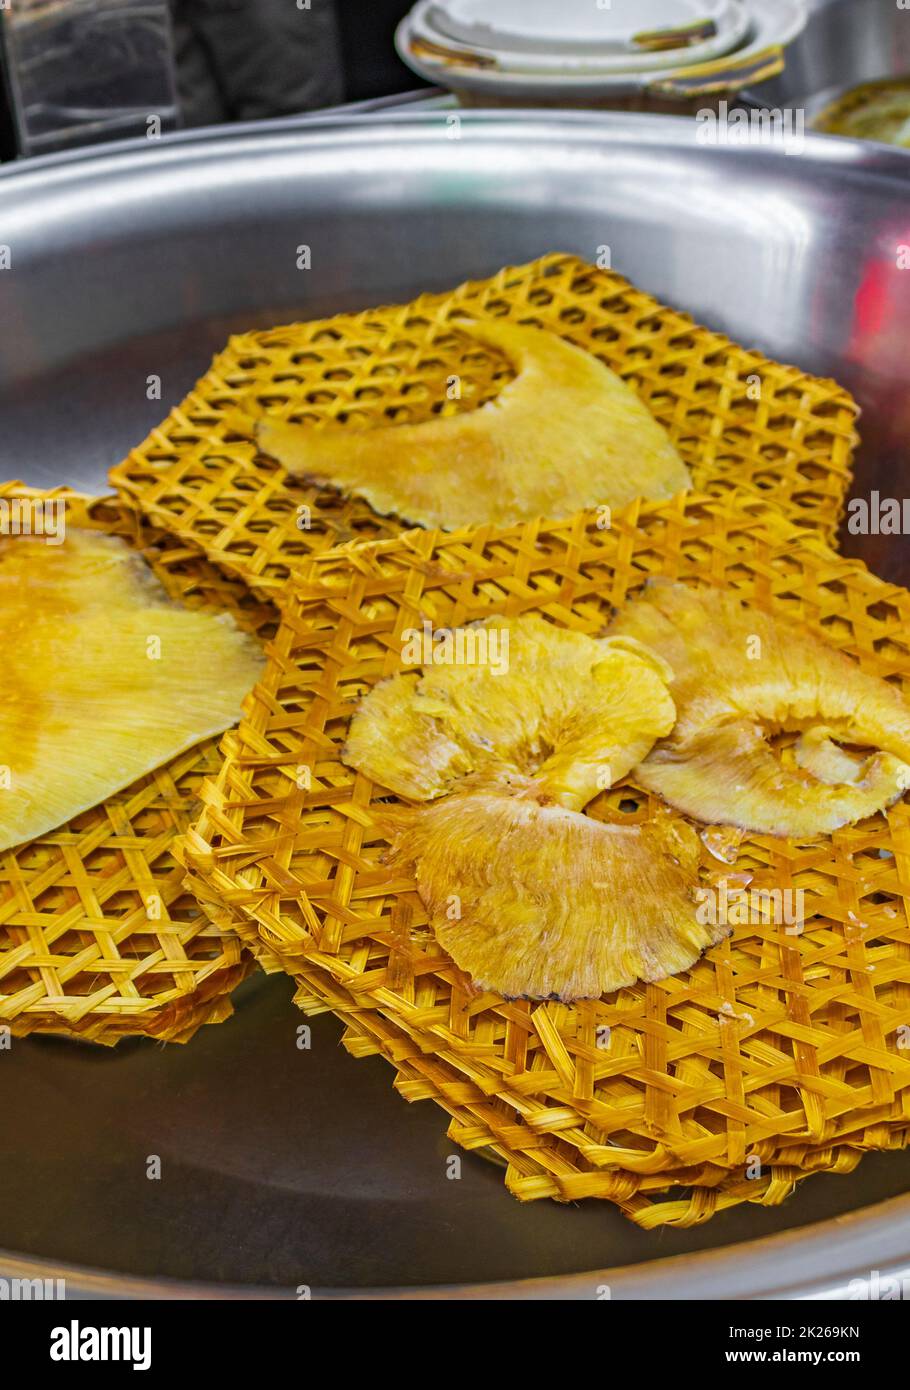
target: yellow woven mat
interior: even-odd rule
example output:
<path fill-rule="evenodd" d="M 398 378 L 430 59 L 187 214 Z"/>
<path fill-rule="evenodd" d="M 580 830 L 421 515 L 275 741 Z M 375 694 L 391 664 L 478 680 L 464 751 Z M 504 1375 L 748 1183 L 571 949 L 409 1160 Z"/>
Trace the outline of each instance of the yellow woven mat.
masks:
<path fill-rule="evenodd" d="M 218 1021 L 231 1013 L 229 994 L 254 965 L 237 938 L 218 933 L 183 884 L 183 870 L 171 851 L 198 811 L 197 797 L 202 780 L 220 766 L 216 740 L 208 740 L 44 837 L 0 853 L 0 1022 L 19 1036 L 35 1031 L 60 1033 L 106 1044 L 135 1033 L 184 1042 L 202 1023 Z M 37 504 L 53 498 L 65 499 L 67 527 L 100 529 L 126 538 L 140 548 L 169 593 L 189 604 L 229 609 L 245 629 L 265 635 L 274 624 L 274 612 L 173 538 L 157 536 L 141 525 L 132 511 L 112 499 L 89 499 L 59 488 L 47 494 L 9 483 L 0 487 L 0 498 Z"/>
<path fill-rule="evenodd" d="M 493 1158 L 506 1168 L 506 1186 L 520 1201 L 548 1197 L 569 1202 L 591 1195 L 609 1199 L 638 1225 L 650 1229 L 661 1225 L 688 1226 L 704 1222 L 717 1212 L 739 1204 L 779 1205 L 792 1194 L 798 1181 L 814 1172 L 852 1173 L 865 1150 L 891 1150 L 906 1146 L 907 1128 L 865 1121 L 839 1142 L 821 1147 L 803 1144 L 758 1144 L 735 1173 L 710 1163 L 681 1169 L 666 1169 L 659 1154 L 640 1154 L 640 1172 L 627 1169 L 621 1154 L 614 1169 L 601 1158 L 593 1171 L 580 1172 L 570 1158 L 558 1133 L 529 1134 L 522 1124 L 528 1107 L 504 1088 L 491 1094 L 489 1081 L 464 1054 L 445 1053 L 433 1039 L 421 1039 L 395 1023 L 310 962 L 282 963 L 266 950 L 241 916 L 234 917 L 219 899 L 210 897 L 204 881 L 192 873 L 187 877 L 213 917 L 224 929 L 236 929 L 268 970 L 284 968 L 298 979 L 297 1003 L 310 1015 L 331 1010 L 346 1022 L 343 1044 L 354 1057 L 381 1055 L 396 1068 L 395 1088 L 406 1101 L 434 1100 L 451 1118 L 447 1136 L 465 1149 Z"/>
<path fill-rule="evenodd" d="M 489 613 L 541 612 L 558 624 L 600 632 L 611 610 L 652 573 L 735 587 L 745 599 L 793 614 L 881 674 L 910 681 L 909 598 L 785 521 L 775 509 L 750 496 L 727 500 L 695 496 L 630 507 L 601 532 L 592 517 L 443 535 L 425 532 L 316 557 L 291 590 L 267 669 L 238 732 L 225 738 L 223 771 L 203 791 L 204 814 L 185 842 L 184 856 L 210 899 L 246 921 L 296 976 L 315 967 L 356 998 L 361 1017 L 379 1013 L 436 1055 L 470 1064 L 487 1095 L 507 1094 L 529 1155 L 545 1135 L 559 1142 L 558 1169 L 542 1195 L 610 1195 L 605 1167 L 667 1173 L 706 1164 L 738 1170 L 757 1146 L 879 1146 L 876 1137 L 910 1123 L 910 1050 L 898 1045 L 910 1020 L 910 839 L 907 806 L 807 846 L 766 836 L 746 839 L 737 866 L 753 868 L 753 886 L 801 889 L 807 894 L 807 927 L 796 937 L 777 925 L 740 927 L 684 975 L 577 1006 L 511 1000 L 477 992 L 434 942 L 413 885 L 388 878 L 372 806 L 388 795 L 339 761 L 353 703 L 367 688 L 399 667 L 402 631 L 429 619 L 437 626 L 458 626 Z M 589 808 L 592 815 L 637 819 L 650 814 L 649 798 L 629 786 L 612 789 Z"/>
<path fill-rule="evenodd" d="M 443 294 L 425 295 L 410 303 L 236 336 L 187 398 L 109 475 L 118 492 L 134 500 L 148 517 L 268 595 L 313 553 L 343 542 L 395 535 L 402 527 L 394 518 L 378 518 L 363 501 L 294 481 L 258 451 L 236 416 L 269 413 L 317 425 L 334 420 L 357 428 L 426 418 L 446 400 L 447 379 L 454 373 L 462 380 L 462 398 L 453 407 L 469 411 L 497 394 L 512 372 L 504 358 L 452 334 L 448 321 L 457 316 L 504 316 L 550 329 L 592 352 L 622 376 L 668 430 L 692 471 L 696 486 L 723 496 L 738 484 L 757 488 L 795 521 L 833 541 L 850 479 L 857 407 L 843 388 L 745 350 L 670 310 L 617 275 L 568 256 L 555 255 Z"/>
<path fill-rule="evenodd" d="M 371 1038 L 370 1048 L 394 1061 L 429 1056 L 439 1065 L 433 1076 L 440 1077 L 447 1069 L 461 1095 L 466 1082 L 475 1088 L 475 1095 L 486 1107 L 492 1135 L 504 1142 L 501 1125 L 511 1134 L 517 1118 L 543 1143 L 551 1137 L 574 1148 L 597 1167 L 623 1169 L 644 1179 L 657 1173 L 665 1181 L 674 1157 L 663 1145 L 636 1139 L 630 1148 L 622 1145 L 635 1137 L 615 1132 L 606 1147 L 594 1128 L 580 1125 L 578 1115 L 557 1114 L 537 1097 L 538 1085 L 510 1088 L 512 1079 L 507 1070 L 491 1063 L 490 1050 L 475 1046 L 450 1047 L 443 1033 L 420 1027 L 420 1010 L 400 1011 L 388 1016 L 382 1010 L 381 990 L 374 994 L 367 980 L 348 977 L 344 986 L 335 973 L 321 969 L 312 955 L 281 954 L 265 943 L 260 925 L 240 908 L 231 909 L 206 878 L 190 866 L 185 882 L 219 928 L 240 938 L 268 972 L 282 971 L 295 977 L 299 988 L 295 1000 L 309 1015 L 332 1010 L 349 1025 L 349 1037 Z M 824 1144 L 849 1145 L 858 1149 L 890 1147 L 894 1129 L 910 1123 L 910 1106 L 902 1095 L 900 1102 L 849 1111 L 830 1123 Z M 755 1158 L 775 1163 L 784 1152 L 789 1166 L 811 1161 L 817 1146 L 807 1140 L 783 1138 L 780 1142 L 766 1138 L 752 1144 L 737 1164 L 745 1170 Z M 685 1168 L 687 1185 L 716 1184 L 719 1174 L 730 1172 L 716 1161 Z M 820 1010 L 814 1021 L 819 1028 L 835 1024 L 843 1037 L 845 1017 L 843 1010 Z M 177 855 L 186 860 L 189 845 L 187 839 L 177 846 Z M 242 902 L 249 896 L 243 888 L 233 895 Z M 221 779 L 234 756 L 229 748 Z M 884 1001 L 894 1004 L 888 989 Z"/>
<path fill-rule="evenodd" d="M 687 1226 L 699 1224 L 718 1212 L 745 1202 L 767 1206 L 778 1205 L 792 1194 L 799 1180 L 815 1172 L 848 1173 L 854 1170 L 866 1149 L 891 1150 L 906 1146 L 909 1129 L 879 1125 L 857 1135 L 857 1143 L 825 1146 L 786 1145 L 776 1150 L 757 1149 L 739 1171 L 733 1172 L 711 1165 L 646 1174 L 617 1170 L 582 1173 L 566 1158 L 557 1139 L 541 1134 L 535 1147 L 529 1142 L 507 1097 L 491 1097 L 435 1054 L 426 1053 L 378 1012 L 366 1012 L 329 977 L 309 966 L 296 999 L 309 1013 L 330 1007 L 347 1021 L 343 1044 L 355 1057 L 382 1055 L 396 1067 L 395 1089 L 409 1102 L 431 1098 L 452 1117 L 447 1136 L 462 1147 L 498 1158 L 506 1167 L 505 1185 L 520 1201 L 548 1197 L 566 1201 L 592 1196 L 609 1199 L 641 1227 L 652 1228 L 662 1225 Z"/>
<path fill-rule="evenodd" d="M 432 1099 L 452 1118 L 447 1134 L 456 1144 L 499 1161 L 506 1169 L 506 1186 L 520 1201 L 546 1197 L 572 1201 L 591 1195 L 611 1200 L 636 1223 L 649 1229 L 664 1224 L 687 1226 L 707 1221 L 714 1213 L 742 1203 L 778 1205 L 791 1195 L 799 1179 L 814 1172 L 851 1173 L 865 1151 L 901 1148 L 906 1144 L 907 1128 L 865 1120 L 839 1142 L 821 1147 L 803 1144 L 757 1144 L 736 1173 L 711 1163 L 670 1170 L 659 1153 L 639 1153 L 639 1171 L 626 1168 L 627 1156 L 617 1152 L 617 1166 L 611 1168 L 601 1152 L 590 1171 L 580 1173 L 558 1132 L 529 1133 L 523 1124 L 529 1110 L 523 1098 L 510 1095 L 505 1087 L 491 1092 L 489 1077 L 469 1057 L 444 1051 L 433 1038 L 423 1038 L 389 1018 L 309 961 L 281 962 L 263 947 L 249 921 L 231 913 L 207 886 L 192 870 L 187 878 L 213 918 L 224 930 L 235 930 L 259 956 L 265 969 L 285 969 L 297 977 L 296 1002 L 310 1015 L 331 1010 L 346 1022 L 342 1042 L 355 1057 L 381 1055 L 396 1068 L 395 1089 L 409 1102 Z"/>

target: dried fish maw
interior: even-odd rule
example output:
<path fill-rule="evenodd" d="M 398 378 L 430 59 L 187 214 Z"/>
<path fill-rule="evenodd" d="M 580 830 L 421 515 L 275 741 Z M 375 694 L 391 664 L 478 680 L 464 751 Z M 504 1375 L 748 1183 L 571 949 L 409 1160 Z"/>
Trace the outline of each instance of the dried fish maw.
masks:
<path fill-rule="evenodd" d="M 426 800 L 444 794 L 453 780 L 469 774 L 484 756 L 482 751 L 465 749 L 446 733 L 432 716 L 423 712 L 419 698 L 420 675 L 415 672 L 394 676 L 377 684 L 362 700 L 352 719 L 342 756 L 345 763 L 367 774 L 371 779 L 399 795 L 419 800 Z"/>
<path fill-rule="evenodd" d="M 910 785 L 910 767 L 885 753 L 868 758 L 862 777 L 852 783 L 830 784 L 796 768 L 788 768 L 768 742 L 761 727 L 741 720 L 730 724 L 710 726 L 680 742 L 656 748 L 636 772 L 636 779 L 677 809 L 708 823 L 726 819 L 751 830 L 803 838 L 825 833 L 869 817 L 890 804 Z"/>
<path fill-rule="evenodd" d="M 99 802 L 203 739 L 225 730 L 240 717 L 242 699 L 254 683 L 264 662 L 259 647 L 227 617 L 185 608 L 171 601 L 140 557 L 118 538 L 70 528 L 62 545 L 48 545 L 42 539 L 22 537 L 0 541 L 0 610 L 3 627 L 3 661 L 0 667 L 0 763 L 7 771 L 7 784 L 0 789 L 0 848 L 33 839 Z"/>
<path fill-rule="evenodd" d="M 448 793 L 460 779 L 474 772 L 496 772 L 498 776 L 531 776 L 544 792 L 565 807 L 579 811 L 598 791 L 623 777 L 674 724 L 675 710 L 666 688 L 667 669 L 639 644 L 597 638 L 555 627 L 533 614 L 513 619 L 494 617 L 460 630 L 475 654 L 486 653 L 485 661 L 425 664 L 420 673 L 401 673 L 378 685 L 366 695 L 352 718 L 343 760 L 401 796 L 424 801 Z"/>
<path fill-rule="evenodd" d="M 470 786 L 437 803 L 391 816 L 392 865 L 413 875 L 437 940 L 478 986 L 508 997 L 575 999 L 596 997 L 641 981 L 657 981 L 690 967 L 706 947 L 728 934 L 726 926 L 700 922 L 696 904 L 699 854 L 696 834 L 684 823 L 668 817 L 633 826 L 606 824 L 549 802 L 538 786 L 529 782 L 522 787 Z"/>
<path fill-rule="evenodd" d="M 839 744 L 833 731 L 820 724 L 806 729 L 792 747 L 792 755 L 795 765 L 808 771 L 818 780 L 831 784 L 843 783 L 853 785 L 862 780 L 867 770 L 868 759 L 861 758 L 845 749 Z"/>
<path fill-rule="evenodd" d="M 422 526 L 449 529 L 479 521 L 507 524 L 538 516 L 561 517 L 586 508 L 621 506 L 637 497 L 664 498 L 691 487 L 690 473 L 661 425 L 627 385 L 595 357 L 549 331 L 494 319 L 454 325 L 475 341 L 506 354 L 518 373 L 492 400 L 474 410 L 409 424 L 362 430 L 333 426 L 317 429 L 265 419 L 256 426 L 260 448 L 290 471 L 364 497 L 378 514 L 394 514 Z"/>
<path fill-rule="evenodd" d="M 707 822 L 719 821 L 756 831 L 805 837 L 829 832 L 885 809 L 910 785 L 910 710 L 897 689 L 863 670 L 845 654 L 825 644 L 796 622 L 743 606 L 734 594 L 657 580 L 619 613 L 610 631 L 644 641 L 667 661 L 675 674 L 670 686 L 679 717 L 670 737 L 656 746 L 636 771 L 636 779 L 680 810 Z M 801 735 L 791 756 L 778 750 L 770 741 L 783 732 Z M 858 759 L 837 746 L 841 743 L 871 750 Z"/>

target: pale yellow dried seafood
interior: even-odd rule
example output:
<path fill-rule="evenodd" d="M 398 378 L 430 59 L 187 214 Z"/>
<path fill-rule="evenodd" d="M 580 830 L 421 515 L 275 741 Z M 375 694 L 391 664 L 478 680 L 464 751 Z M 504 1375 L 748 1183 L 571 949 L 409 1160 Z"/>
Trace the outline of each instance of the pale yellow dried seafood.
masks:
<path fill-rule="evenodd" d="M 394 866 L 413 874 L 437 940 L 476 985 L 509 997 L 576 999 L 597 996 L 644 980 L 655 981 L 690 967 L 705 948 L 727 934 L 727 926 L 701 922 L 696 903 L 699 854 L 697 836 L 685 822 L 665 816 L 641 825 L 610 825 L 551 802 L 537 783 L 513 781 L 510 786 L 470 785 L 443 800 L 390 816 Z"/>
<path fill-rule="evenodd" d="M 670 689 L 679 715 L 674 730 L 636 769 L 636 780 L 677 808 L 707 823 L 721 822 L 772 834 L 811 837 L 863 819 L 888 806 L 910 785 L 910 710 L 897 689 L 875 676 L 795 622 L 744 605 L 732 594 L 655 580 L 617 615 L 610 632 L 646 642 L 668 662 L 674 674 Z M 800 735 L 792 749 L 774 746 L 779 735 Z"/>
<path fill-rule="evenodd" d="M 3 658 L 0 668 L 0 849 L 31 840 L 110 796 L 193 745 L 231 726 L 240 716 L 242 699 L 255 682 L 263 663 L 261 649 L 226 616 L 188 609 L 170 600 L 141 558 L 118 538 L 70 528 L 61 545 L 26 536 L 0 539 L 0 610 L 3 633 Z"/>
<path fill-rule="evenodd" d="M 385 787 L 424 804 L 385 814 L 383 826 L 392 846 L 389 864 L 413 875 L 437 939 L 477 985 L 510 996 L 575 998 L 596 996 L 642 979 L 654 980 L 685 968 L 724 930 L 699 921 L 695 902 L 700 845 L 690 827 L 665 815 L 646 825 L 608 825 L 580 813 L 597 792 L 623 776 L 674 723 L 675 711 L 664 682 L 670 673 L 661 660 L 632 638 L 600 639 L 556 627 L 537 616 L 491 618 L 455 633 L 427 633 L 422 671 L 395 675 L 365 696 L 351 723 L 344 759 Z"/>
<path fill-rule="evenodd" d="M 427 646 L 416 651 L 452 659 L 394 676 L 376 686 L 360 703 L 349 729 L 343 760 L 399 795 L 422 801 L 446 794 L 464 776 L 479 771 L 533 778 L 555 802 L 578 811 L 598 792 L 624 776 L 673 725 L 675 711 L 664 682 L 669 672 L 658 659 L 635 642 L 592 638 L 527 615 L 513 619 L 494 617 L 448 634 L 427 634 Z"/>
<path fill-rule="evenodd" d="M 518 373 L 494 398 L 478 408 L 414 423 L 360 430 L 341 426 L 314 428 L 265 418 L 256 425 L 260 448 L 290 471 L 362 497 L 381 515 L 394 514 L 419 525 L 451 529 L 482 520 L 505 524 L 539 516 L 561 517 L 586 508 L 618 507 L 638 497 L 665 498 L 692 487 L 689 472 L 661 425 L 629 387 L 595 357 L 547 330 L 494 320 L 452 324 L 476 342 L 505 354 Z"/>

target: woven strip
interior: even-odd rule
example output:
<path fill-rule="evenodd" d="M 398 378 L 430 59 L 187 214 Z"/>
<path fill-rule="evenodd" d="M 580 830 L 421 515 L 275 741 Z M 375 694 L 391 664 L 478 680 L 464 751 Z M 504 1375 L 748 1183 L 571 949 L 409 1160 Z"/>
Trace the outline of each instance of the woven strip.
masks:
<path fill-rule="evenodd" d="M 207 901 L 218 900 L 298 977 L 315 968 L 356 999 L 362 1016 L 377 1012 L 431 1053 L 471 1066 L 485 1095 L 504 1095 L 521 1114 L 526 1150 L 536 1152 L 543 1136 L 559 1140 L 562 1191 L 609 1195 L 604 1167 L 667 1173 L 706 1164 L 739 1170 L 750 1153 L 839 1144 L 871 1147 L 909 1123 L 910 1050 L 897 1045 L 910 1019 L 910 817 L 906 806 L 808 846 L 766 836 L 746 839 L 737 866 L 753 869 L 753 886 L 803 889 L 810 906 L 805 931 L 790 937 L 783 926 L 743 926 L 684 975 L 577 1006 L 504 1000 L 475 990 L 434 943 L 412 883 L 390 877 L 379 861 L 384 844 L 374 825 L 388 794 L 341 764 L 339 754 L 355 699 L 399 666 L 402 631 L 425 620 L 456 627 L 489 613 L 539 612 L 562 626 L 598 633 L 612 609 L 652 573 L 735 587 L 744 598 L 795 616 L 883 676 L 910 681 L 909 598 L 787 523 L 774 508 L 745 495 L 731 501 L 702 495 L 628 508 L 603 532 L 591 518 L 443 535 L 424 532 L 315 558 L 290 593 L 268 667 L 238 732 L 227 737 L 223 770 L 203 791 L 204 813 L 185 843 L 185 857 Z M 595 817 L 633 821 L 652 813 L 650 798 L 629 784 L 606 793 L 588 808 Z M 607 1049 L 597 1047 L 598 1030 L 609 1029 Z"/>
<path fill-rule="evenodd" d="M 692 471 L 696 486 L 724 496 L 737 486 L 755 487 L 793 520 L 833 542 L 851 475 L 857 406 L 843 388 L 739 347 L 636 289 L 620 276 L 568 256 L 551 256 L 443 294 L 424 295 L 411 303 L 235 336 L 186 399 L 109 475 L 118 492 L 136 502 L 146 516 L 268 596 L 313 554 L 342 543 L 398 534 L 400 522 L 376 516 L 364 502 L 294 480 L 258 450 L 242 418 L 269 413 L 316 426 L 331 422 L 362 428 L 424 419 L 440 408 L 470 410 L 495 396 L 512 374 L 507 360 L 452 333 L 451 321 L 459 316 L 504 317 L 548 328 L 598 356 L 625 379 L 666 427 Z M 447 383 L 453 375 L 461 380 L 461 400 L 448 402 Z"/>
<path fill-rule="evenodd" d="M 59 1033 L 109 1045 L 128 1035 L 143 1035 L 185 1042 L 204 1023 L 222 1020 L 231 1013 L 230 993 L 254 965 L 237 938 L 218 932 L 183 885 L 183 869 L 173 855 L 174 845 L 198 812 L 197 797 L 203 779 L 221 766 L 215 739 L 210 739 L 45 836 L 0 853 L 0 1021 L 18 1035 L 39 1032 Z M 188 604 L 231 611 L 245 629 L 264 635 L 273 627 L 275 613 L 180 542 L 151 532 L 130 509 L 112 499 L 89 499 L 60 488 L 48 494 L 11 483 L 0 487 L 0 497 L 37 503 L 64 498 L 68 527 L 97 529 L 124 537 L 140 549 L 168 592 Z"/>

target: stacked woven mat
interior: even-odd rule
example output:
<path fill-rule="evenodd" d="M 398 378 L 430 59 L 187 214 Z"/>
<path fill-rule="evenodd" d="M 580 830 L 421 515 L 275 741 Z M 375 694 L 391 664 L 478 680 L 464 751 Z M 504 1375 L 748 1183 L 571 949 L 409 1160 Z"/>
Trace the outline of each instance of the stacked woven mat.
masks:
<path fill-rule="evenodd" d="M 695 325 L 612 275 L 569 257 L 551 258 L 409 304 L 236 337 L 168 419 L 111 474 L 120 501 L 84 505 L 91 522 L 127 530 L 168 584 L 193 601 L 228 607 L 266 640 L 267 665 L 237 729 L 40 844 L 4 856 L 8 895 L 0 1013 L 22 1031 L 59 1025 L 105 1042 L 131 1030 L 179 1039 L 227 1009 L 227 996 L 252 958 L 295 977 L 301 1008 L 338 1014 L 351 1053 L 386 1057 L 406 1100 L 433 1099 L 449 1113 L 453 1140 L 498 1159 L 517 1198 L 608 1198 L 642 1226 L 695 1224 L 738 1202 L 779 1203 L 810 1172 L 852 1170 L 865 1150 L 904 1146 L 910 1126 L 910 813 L 905 805 L 807 844 L 773 836 L 745 835 L 735 860 L 757 887 L 803 890 L 807 911 L 799 933 L 773 923 L 741 925 L 684 973 L 577 1004 L 507 999 L 479 990 L 436 943 L 414 883 L 386 867 L 381 821 L 393 798 L 339 756 L 357 699 L 401 666 L 402 632 L 426 622 L 450 629 L 489 615 L 539 614 L 558 626 L 598 635 L 615 607 L 655 575 L 732 589 L 750 604 L 796 617 L 809 629 L 910 692 L 910 598 L 832 549 L 850 475 L 856 407 L 839 387 L 769 361 Z M 666 428 L 693 473 L 694 490 L 668 501 L 633 503 L 602 528 L 594 515 L 438 532 L 410 529 L 354 500 L 289 477 L 243 431 L 242 421 L 262 416 L 366 426 L 428 418 L 457 373 L 466 410 L 494 397 L 509 376 L 508 363 L 453 334 L 450 321 L 466 312 L 549 328 L 598 356 L 632 386 Z M 629 778 L 597 796 L 585 813 L 621 825 L 647 820 L 656 803 Z M 166 900 L 166 918 L 150 933 L 143 906 L 150 881 Z"/>
<path fill-rule="evenodd" d="M 126 1036 L 140 1035 L 185 1042 L 204 1023 L 221 1021 L 231 1013 L 230 993 L 254 965 L 235 937 L 220 935 L 184 885 L 184 872 L 172 851 L 199 811 L 199 788 L 221 766 L 217 739 L 209 739 L 48 834 L 0 853 L 0 1024 L 20 1036 L 37 1031 L 111 1044 Z M 141 553 L 170 596 L 190 606 L 231 613 L 241 627 L 263 639 L 276 629 L 277 612 L 182 543 L 145 525 L 134 510 L 112 498 L 91 499 L 61 488 L 46 493 L 11 483 L 0 487 L 0 499 L 35 504 L 55 499 L 65 504 L 68 526 L 121 537 Z"/>

